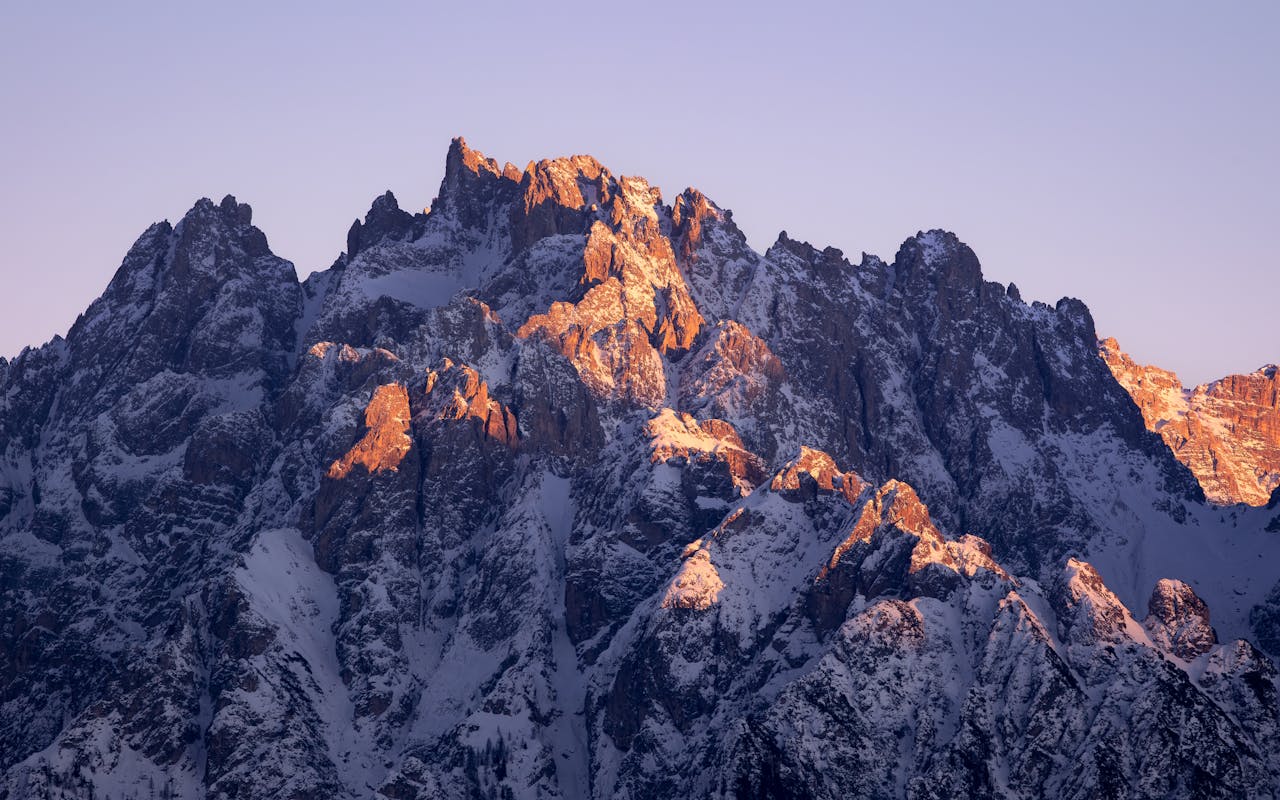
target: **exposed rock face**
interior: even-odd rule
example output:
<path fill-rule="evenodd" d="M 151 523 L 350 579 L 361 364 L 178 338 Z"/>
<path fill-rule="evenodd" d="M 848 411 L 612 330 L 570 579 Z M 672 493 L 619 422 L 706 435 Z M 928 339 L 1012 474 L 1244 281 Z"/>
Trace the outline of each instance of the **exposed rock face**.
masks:
<path fill-rule="evenodd" d="M 1151 636 L 1165 649 L 1189 661 L 1201 654 L 1210 651 L 1218 639 L 1210 624 L 1208 607 L 1194 592 L 1191 588 L 1181 581 L 1163 579 L 1157 582 L 1148 606 L 1149 614 L 1144 624 Z"/>
<path fill-rule="evenodd" d="M 445 357 L 438 368 L 427 373 L 422 413 L 434 420 L 472 420 L 487 437 L 510 446 L 516 446 L 518 432 L 515 418 L 511 411 L 501 403 L 490 397 L 488 385 L 474 368 L 455 364 Z"/>
<path fill-rule="evenodd" d="M 983 281 L 973 252 L 951 234 L 933 230 L 907 240 L 891 264 L 869 255 L 853 265 L 835 248 L 820 250 L 782 235 L 765 256 L 739 306 L 738 320 L 764 341 L 785 369 L 789 392 L 802 410 L 794 423 L 784 403 L 781 429 L 794 428 L 788 445 L 815 444 L 849 460 L 858 472 L 881 480 L 895 477 L 913 484 L 943 521 L 982 529 L 995 547 L 1016 567 L 1038 573 L 1073 552 L 1083 552 L 1112 525 L 1110 505 L 1132 503 L 1111 489 L 1129 479 L 1118 476 L 1136 468 L 1167 497 L 1195 498 L 1196 484 L 1154 436 L 1144 431 L 1129 399 L 1097 357 L 1092 321 L 1084 304 L 1066 298 L 1052 308 L 1040 303 L 1027 306 L 997 284 Z M 1096 457 L 1102 450 L 1126 454 L 1109 465 Z M 1115 470 L 1117 478 L 1098 485 L 1097 470 Z M 750 426 L 722 412 L 744 432 Z"/>
<path fill-rule="evenodd" d="M 1240 503 L 1256 506 L 1265 505 L 1280 485 L 1280 368 L 1271 364 L 1247 375 L 1233 375 L 1186 390 L 1175 374 L 1157 367 L 1138 365 L 1120 349 L 1114 337 L 1102 341 L 1098 349 L 1113 373 L 1139 407 L 1149 429 L 1159 433 L 1178 458 L 1194 473 L 1210 501 L 1224 505 Z"/>
<path fill-rule="evenodd" d="M 404 387 L 396 383 L 377 386 L 365 410 L 366 433 L 347 453 L 332 463 L 326 473 L 326 477 L 337 480 L 345 479 L 357 465 L 370 474 L 396 468 L 410 449 L 412 442 L 407 433 L 409 426 L 409 397 Z"/>
<path fill-rule="evenodd" d="M 656 409 L 667 396 L 665 357 L 680 357 L 690 348 L 703 322 L 676 265 L 670 241 L 661 231 L 659 192 L 639 178 L 621 178 L 600 195 L 605 204 L 594 213 L 601 217 L 591 222 L 584 253 L 583 296 L 578 302 L 555 302 L 546 313 L 532 316 L 518 330 L 519 337 L 541 336 L 572 362 L 596 395 L 609 398 L 626 398 Z M 581 193 L 572 188 L 562 193 L 551 191 L 533 210 L 557 201 L 584 204 Z M 563 180 L 565 170 L 554 171 L 555 165 L 546 169 Z M 577 170 L 579 180 L 591 174 Z M 553 190 L 560 183 L 548 181 Z"/>
<path fill-rule="evenodd" d="M 858 264 L 783 235 L 764 255 L 751 251 L 729 213 L 692 188 L 667 205 L 656 187 L 582 156 L 503 166 L 457 140 L 449 148 L 439 195 L 426 213 L 406 213 L 388 192 L 349 230 L 347 253 L 303 282 L 271 251 L 244 204 L 202 200 L 176 225 L 152 225 L 68 335 L 0 367 L 0 798 L 174 797 L 263 798 L 1069 797 L 1272 796 L 1280 789 L 1280 714 L 1274 665 L 1262 651 L 1280 648 L 1275 510 L 1213 507 L 1099 358 L 1092 319 L 1079 301 L 1025 305 L 1015 289 L 984 281 L 975 255 L 953 235 L 935 230 L 908 238 L 891 263 L 865 255 Z M 1237 406 L 1265 406 L 1265 382 L 1230 387 Z"/>

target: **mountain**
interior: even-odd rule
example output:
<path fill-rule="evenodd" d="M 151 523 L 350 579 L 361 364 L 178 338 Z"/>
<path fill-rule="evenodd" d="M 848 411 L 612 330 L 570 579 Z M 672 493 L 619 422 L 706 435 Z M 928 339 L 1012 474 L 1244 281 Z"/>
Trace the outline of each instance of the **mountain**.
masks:
<path fill-rule="evenodd" d="M 891 261 L 817 248 L 783 234 L 762 254 L 751 249 L 729 212 L 691 188 L 667 202 L 657 188 L 582 156 L 503 166 L 456 139 L 449 148 L 439 194 L 425 213 L 403 212 L 390 192 L 374 200 L 334 265 L 300 282 L 235 198 L 199 202 L 177 225 L 155 224 L 133 246 L 105 292 L 62 338 L 0 365 L 0 798 L 429 798 L 444 797 L 1268 797 L 1280 790 L 1276 653 L 1280 646 L 1280 510 L 1215 505 L 1100 357 L 1093 319 L 1079 300 L 1025 304 L 1016 288 L 984 280 L 976 255 L 953 234 L 931 230 L 908 238 Z"/>
<path fill-rule="evenodd" d="M 1184 388 L 1176 374 L 1156 367 L 1139 365 L 1123 352 L 1113 337 L 1099 343 L 1100 353 L 1116 378 L 1135 400 L 1149 429 L 1159 433 L 1177 457 L 1194 473 L 1210 501 L 1222 505 L 1242 503 L 1254 506 L 1266 505 L 1280 484 L 1280 368 L 1270 364 L 1248 375 L 1233 375 L 1190 389 Z"/>

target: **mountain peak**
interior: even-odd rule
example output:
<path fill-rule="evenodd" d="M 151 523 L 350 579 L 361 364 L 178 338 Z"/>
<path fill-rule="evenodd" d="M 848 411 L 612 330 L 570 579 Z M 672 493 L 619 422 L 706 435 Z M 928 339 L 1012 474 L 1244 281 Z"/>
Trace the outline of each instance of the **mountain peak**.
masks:
<path fill-rule="evenodd" d="M 577 155 L 530 162 L 524 171 L 520 181 L 525 213 L 532 215 L 537 209 L 549 204 L 572 210 L 578 210 L 591 205 L 602 206 L 609 202 L 616 193 L 616 184 L 611 173 L 594 157 L 587 155 Z"/>
<path fill-rule="evenodd" d="M 1209 608 L 1190 586 L 1180 580 L 1162 579 L 1156 583 L 1148 604 L 1149 614 L 1143 624 L 1154 641 L 1181 658 L 1190 660 L 1212 648 L 1217 642 L 1217 636 L 1210 624 Z"/>
<path fill-rule="evenodd" d="M 210 223 L 219 223 L 232 227 L 243 227 L 252 225 L 252 208 L 248 203 L 239 203 L 234 195 L 227 194 L 217 203 L 205 196 L 197 200 L 181 219 L 182 223 L 198 225 Z"/>
<path fill-rule="evenodd" d="M 965 291 L 976 291 L 982 286 L 981 266 L 974 252 L 953 233 L 938 229 L 920 232 L 904 241 L 894 259 L 895 271 L 901 285 L 927 283 L 946 289 Z"/>
<path fill-rule="evenodd" d="M 389 190 L 374 199 L 363 223 L 359 220 L 354 221 L 347 235 L 347 259 L 352 259 L 360 252 L 385 239 L 401 239 L 411 230 L 414 219 L 413 215 L 401 210 L 393 193 Z"/>
<path fill-rule="evenodd" d="M 1082 644 L 1123 641 L 1132 618 L 1128 610 L 1107 586 L 1094 566 L 1076 558 L 1069 558 L 1060 575 L 1052 598 L 1062 627 L 1063 639 Z"/>
<path fill-rule="evenodd" d="M 795 239 L 784 230 L 779 233 L 775 243 L 765 252 L 766 259 L 789 256 L 798 259 L 826 278 L 834 278 L 847 272 L 851 266 L 845 258 L 842 250 L 831 245 L 821 249 L 807 241 Z"/>
<path fill-rule="evenodd" d="M 446 158 L 446 180 L 465 170 L 474 174 L 486 172 L 496 176 L 503 174 L 496 160 L 485 156 L 482 152 L 470 147 L 464 138 L 460 136 L 452 139 Z"/>
<path fill-rule="evenodd" d="M 495 160 L 470 147 L 462 137 L 456 137 L 452 141 L 446 155 L 445 172 L 436 200 L 432 205 L 432 213 L 454 218 L 465 227 L 474 229 L 483 226 L 492 207 L 518 184 L 512 169 L 505 172 Z"/>
<path fill-rule="evenodd" d="M 234 219 L 238 224 L 245 225 L 250 225 L 252 222 L 252 209 L 250 205 L 246 203 L 238 203 L 235 197 L 231 193 L 224 196 L 219 205 L 220 211 L 229 218 Z"/>
<path fill-rule="evenodd" d="M 240 203 L 233 195 L 228 194 L 216 205 L 208 197 L 198 200 L 175 227 L 175 233 L 178 237 L 177 252 L 181 253 L 185 245 L 203 242 L 202 247 L 212 246 L 215 241 L 231 242 L 251 257 L 269 255 L 270 251 L 265 234 L 259 229 L 252 225 L 252 208 L 248 203 Z"/>

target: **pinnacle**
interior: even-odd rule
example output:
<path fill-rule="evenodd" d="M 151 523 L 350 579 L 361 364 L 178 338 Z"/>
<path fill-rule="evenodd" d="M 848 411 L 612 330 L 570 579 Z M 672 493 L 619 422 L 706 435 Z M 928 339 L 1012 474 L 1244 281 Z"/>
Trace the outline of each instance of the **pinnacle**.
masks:
<path fill-rule="evenodd" d="M 183 217 L 184 222 L 206 219 L 212 220 L 219 216 L 226 223 L 233 226 L 249 226 L 252 222 L 252 208 L 248 203 L 239 203 L 234 195 L 226 194 L 216 206 L 208 197 L 200 198 Z"/>
<path fill-rule="evenodd" d="M 355 221 L 348 232 L 347 243 L 347 258 L 353 258 L 360 252 L 385 239 L 401 239 L 407 236 L 413 223 L 413 215 L 401 210 L 393 193 L 389 190 L 374 199 L 363 223 L 359 220 Z"/>
<path fill-rule="evenodd" d="M 446 183 L 453 176 L 463 170 L 473 173 L 486 172 L 496 175 L 501 175 L 502 173 L 496 161 L 487 157 L 481 152 L 470 147 L 464 138 L 460 136 L 452 139 L 446 158 Z"/>

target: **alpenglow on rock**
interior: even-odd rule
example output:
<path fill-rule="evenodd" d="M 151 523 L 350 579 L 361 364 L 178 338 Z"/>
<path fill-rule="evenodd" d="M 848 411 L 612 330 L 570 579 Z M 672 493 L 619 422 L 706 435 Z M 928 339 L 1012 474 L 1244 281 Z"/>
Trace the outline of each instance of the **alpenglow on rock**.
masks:
<path fill-rule="evenodd" d="M 693 188 L 674 196 L 581 156 L 502 166 L 455 139 L 437 196 L 425 213 L 404 212 L 391 192 L 376 198 L 335 264 L 300 281 L 237 200 L 200 201 L 177 223 L 151 226 L 71 332 L 0 367 L 0 798 L 806 798 L 1273 797 L 1280 789 L 1280 704 L 1273 656 L 1280 647 L 1280 507 L 1218 505 L 1223 480 L 1267 491 L 1263 412 L 1201 427 L 1234 447 L 1230 470 L 1205 473 L 1149 421 L 1151 406 L 1121 373 L 1080 300 L 1025 304 L 1016 290 L 984 279 L 976 255 L 953 234 L 934 230 L 909 237 L 890 262 L 780 237 L 762 253 L 753 250 L 729 213 Z M 1235 390 L 1205 390 L 1215 410 L 1266 399 L 1261 377 L 1248 376 Z"/>
<path fill-rule="evenodd" d="M 1103 359 L 1140 408 L 1149 429 L 1159 433 L 1179 459 L 1196 475 L 1210 501 L 1224 505 L 1243 503 L 1254 506 L 1266 505 L 1280 483 L 1280 368 L 1270 364 L 1248 375 L 1232 375 L 1188 390 L 1174 373 L 1152 366 L 1140 366 L 1122 351 L 1114 337 L 1101 341 L 1099 348 Z"/>

